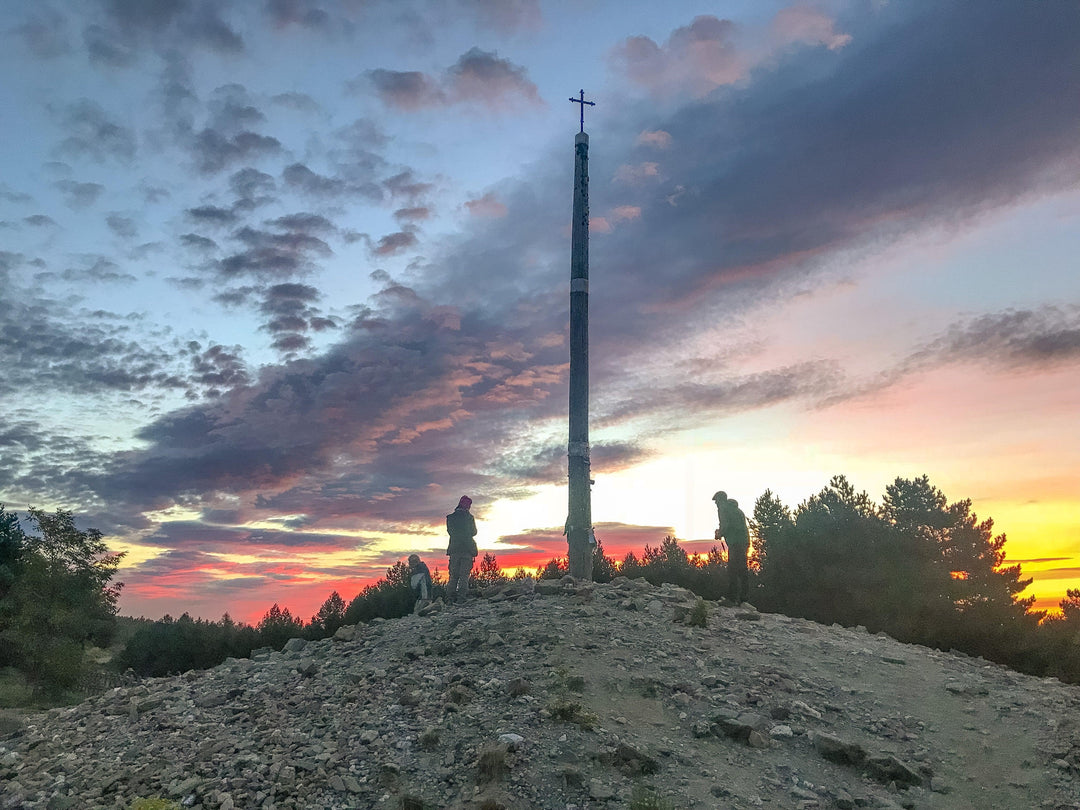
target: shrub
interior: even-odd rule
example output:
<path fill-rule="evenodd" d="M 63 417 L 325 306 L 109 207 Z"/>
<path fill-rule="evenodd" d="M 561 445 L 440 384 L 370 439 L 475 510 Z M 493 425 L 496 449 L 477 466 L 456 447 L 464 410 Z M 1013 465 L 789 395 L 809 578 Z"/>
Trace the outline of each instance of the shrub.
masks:
<path fill-rule="evenodd" d="M 638 785 L 634 787 L 631 795 L 630 810 L 676 810 L 673 803 L 661 797 L 657 791 L 649 786 Z"/>
<path fill-rule="evenodd" d="M 585 730 L 593 730 L 599 723 L 599 716 L 585 708 L 582 704 L 574 701 L 560 699 L 549 705 L 548 709 L 553 719 L 559 722 L 573 723 Z"/>
<path fill-rule="evenodd" d="M 698 599 L 687 617 L 687 625 L 705 628 L 707 625 L 708 611 L 708 607 L 703 599 Z"/>
<path fill-rule="evenodd" d="M 507 755 L 508 749 L 504 744 L 485 748 L 479 755 L 476 766 L 476 778 L 477 784 L 483 786 L 500 780 L 508 770 Z"/>

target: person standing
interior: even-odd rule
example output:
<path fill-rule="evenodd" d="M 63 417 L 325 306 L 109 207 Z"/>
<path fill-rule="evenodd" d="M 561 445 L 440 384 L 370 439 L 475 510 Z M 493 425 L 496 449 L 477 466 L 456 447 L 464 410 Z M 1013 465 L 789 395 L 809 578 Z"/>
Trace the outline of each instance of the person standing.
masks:
<path fill-rule="evenodd" d="M 470 511 L 472 500 L 467 496 L 462 496 L 453 512 L 446 517 L 446 525 L 449 538 L 447 553 L 449 557 L 449 579 L 447 587 L 447 603 L 464 602 L 467 594 L 469 578 L 478 549 L 474 538 L 477 532 L 475 520 Z"/>
<path fill-rule="evenodd" d="M 717 508 L 720 527 L 717 531 L 717 539 L 723 538 L 726 543 L 728 552 L 728 598 L 737 604 L 748 601 L 749 595 L 749 576 L 747 564 L 747 555 L 749 547 L 749 532 L 746 518 L 736 500 L 728 498 L 725 492 L 719 491 L 712 497 Z"/>

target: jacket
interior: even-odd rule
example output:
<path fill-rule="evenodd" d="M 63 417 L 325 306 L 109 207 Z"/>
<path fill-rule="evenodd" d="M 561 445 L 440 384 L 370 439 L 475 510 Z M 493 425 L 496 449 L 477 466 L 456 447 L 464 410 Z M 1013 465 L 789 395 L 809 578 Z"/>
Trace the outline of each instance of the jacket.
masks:
<path fill-rule="evenodd" d="M 749 533 L 745 516 L 741 509 L 736 506 L 731 506 L 729 501 L 722 508 L 720 515 L 721 531 L 729 549 L 743 551 L 749 547 Z"/>
<path fill-rule="evenodd" d="M 475 557 L 479 552 L 474 538 L 477 532 L 475 519 L 467 509 L 459 508 L 446 517 L 446 525 L 449 536 L 449 543 L 446 555 L 465 555 Z"/>

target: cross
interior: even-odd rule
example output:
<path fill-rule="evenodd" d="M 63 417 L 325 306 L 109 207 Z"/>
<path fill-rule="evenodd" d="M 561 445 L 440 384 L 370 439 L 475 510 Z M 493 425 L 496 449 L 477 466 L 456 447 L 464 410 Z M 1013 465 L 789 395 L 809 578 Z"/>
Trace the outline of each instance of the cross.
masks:
<path fill-rule="evenodd" d="M 584 106 L 587 105 L 594 106 L 596 102 L 586 101 L 584 99 L 584 92 L 583 89 L 579 91 L 580 98 L 576 99 L 570 96 L 569 100 L 574 103 L 579 103 L 581 106 L 580 125 L 582 134 L 584 131 Z"/>

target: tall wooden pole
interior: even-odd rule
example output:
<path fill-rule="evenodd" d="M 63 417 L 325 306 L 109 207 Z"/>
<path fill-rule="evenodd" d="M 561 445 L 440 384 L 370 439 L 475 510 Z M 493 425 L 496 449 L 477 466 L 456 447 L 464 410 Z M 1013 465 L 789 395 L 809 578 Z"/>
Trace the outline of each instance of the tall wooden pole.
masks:
<path fill-rule="evenodd" d="M 588 242 L 588 154 L 589 136 L 583 130 L 584 105 L 594 103 L 584 101 L 583 90 L 579 98 L 570 100 L 581 105 L 581 130 L 575 137 L 575 171 L 573 209 L 570 296 L 569 440 L 568 449 L 569 504 L 566 531 L 568 545 L 569 573 L 576 578 L 592 579 L 592 553 L 591 478 L 589 447 L 588 289 L 589 269 Z"/>

